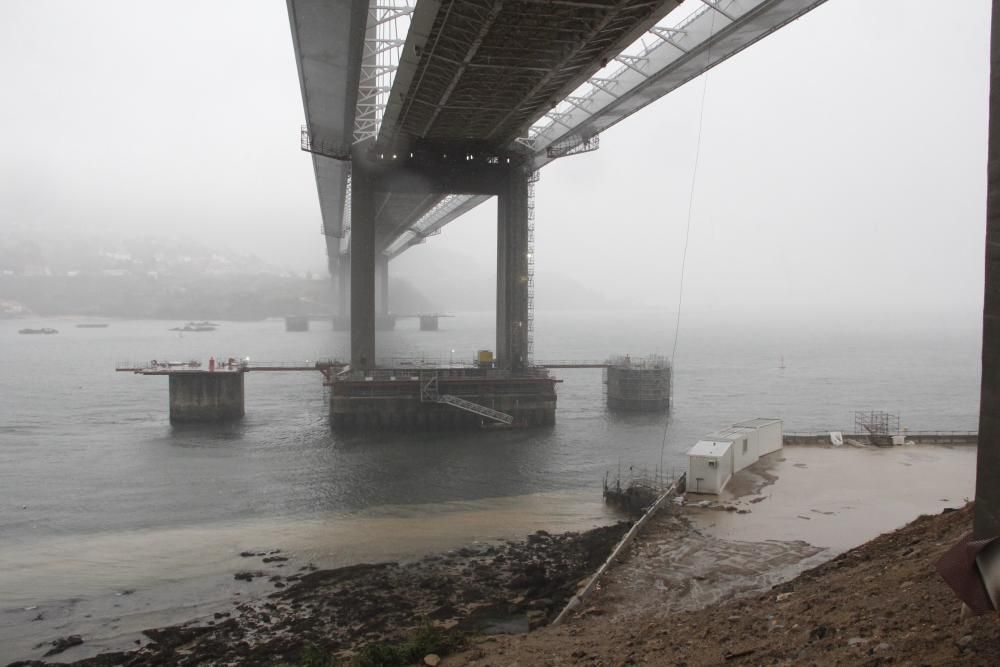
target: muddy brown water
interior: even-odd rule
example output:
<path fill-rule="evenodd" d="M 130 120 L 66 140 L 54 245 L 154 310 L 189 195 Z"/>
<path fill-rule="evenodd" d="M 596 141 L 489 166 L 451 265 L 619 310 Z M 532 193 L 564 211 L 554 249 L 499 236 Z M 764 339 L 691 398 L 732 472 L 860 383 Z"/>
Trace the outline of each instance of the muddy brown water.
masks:
<path fill-rule="evenodd" d="M 686 450 L 696 437 L 733 421 L 759 415 L 781 415 L 790 430 L 844 430 L 856 408 L 873 406 L 899 412 L 912 430 L 974 430 L 978 405 L 978 333 L 921 335 L 917 332 L 836 336 L 777 330 L 736 336 L 714 327 L 684 330 L 675 380 L 674 405 L 666 422 L 660 415 L 616 415 L 605 410 L 599 371 L 562 371 L 556 427 L 530 432 L 475 434 L 408 434 L 345 439 L 330 433 L 319 375 L 275 374 L 247 378 L 247 416 L 239 425 L 174 429 L 167 420 L 165 384 L 158 379 L 114 374 L 115 361 L 247 356 L 256 361 L 303 360 L 345 355 L 347 335 L 317 327 L 306 333 L 287 334 L 282 320 L 248 323 L 221 322 L 216 331 L 193 335 L 167 331 L 178 322 L 113 322 L 105 329 L 76 329 L 74 319 L 0 322 L 0 572 L 0 656 L 38 657 L 33 645 L 69 634 L 84 634 L 86 643 L 67 652 L 67 658 L 133 642 L 138 630 L 208 613 L 256 592 L 255 583 L 234 586 L 231 574 L 241 568 L 241 550 L 282 548 L 297 566 L 312 561 L 327 567 L 362 561 L 410 559 L 477 541 L 522 536 L 540 528 L 554 532 L 587 528 L 615 520 L 600 502 L 600 480 L 619 465 L 658 466 L 683 470 Z M 668 316 L 662 314 L 568 312 L 539 314 L 536 326 L 536 359 L 601 359 L 613 354 L 641 355 L 670 349 Z M 460 313 L 438 333 L 402 327 L 379 337 L 379 348 L 393 354 L 433 359 L 468 358 L 492 341 L 496 331 L 490 314 Z M 18 336 L 18 327 L 59 328 L 60 336 Z"/>

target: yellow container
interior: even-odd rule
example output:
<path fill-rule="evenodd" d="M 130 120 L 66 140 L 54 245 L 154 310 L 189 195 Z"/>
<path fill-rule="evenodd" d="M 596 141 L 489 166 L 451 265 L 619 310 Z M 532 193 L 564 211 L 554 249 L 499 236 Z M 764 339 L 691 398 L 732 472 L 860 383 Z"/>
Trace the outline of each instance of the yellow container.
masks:
<path fill-rule="evenodd" d="M 493 352 L 489 350 L 478 350 L 477 353 L 477 360 L 479 364 L 485 364 L 492 363 L 494 358 L 493 356 Z"/>

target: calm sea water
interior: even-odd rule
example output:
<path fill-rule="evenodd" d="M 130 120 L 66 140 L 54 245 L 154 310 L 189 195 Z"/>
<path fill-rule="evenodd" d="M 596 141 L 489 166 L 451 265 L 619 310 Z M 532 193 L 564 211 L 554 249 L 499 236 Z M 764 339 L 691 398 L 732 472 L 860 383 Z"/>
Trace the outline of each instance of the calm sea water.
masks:
<path fill-rule="evenodd" d="M 114 373 L 116 361 L 248 356 L 255 360 L 309 360 L 346 355 L 347 336 L 316 322 L 308 333 L 285 333 L 282 320 L 223 324 L 215 333 L 183 334 L 168 331 L 176 322 L 112 321 L 107 329 L 75 329 L 76 319 L 0 322 L 0 658 L 33 656 L 32 643 L 79 631 L 90 637 L 87 650 L 120 645 L 138 629 L 188 615 L 233 596 L 229 574 L 241 566 L 240 550 L 273 547 L 324 565 L 412 557 L 474 541 L 516 536 L 538 529 L 582 529 L 615 519 L 600 501 L 604 472 L 631 465 L 654 468 L 663 454 L 665 469 L 684 470 L 684 452 L 700 434 L 755 415 L 782 417 L 787 430 L 851 429 L 855 409 L 883 409 L 898 413 L 910 430 L 975 430 L 978 410 L 979 332 L 844 334 L 782 332 L 756 335 L 722 326 L 683 331 L 675 371 L 674 405 L 669 415 L 611 415 L 604 406 L 600 370 L 559 371 L 557 425 L 545 430 L 455 434 L 395 434 L 343 437 L 330 433 L 321 375 L 309 373 L 252 374 L 246 378 L 246 418 L 237 425 L 174 428 L 168 422 L 166 379 Z M 538 315 L 535 359 L 594 360 L 617 354 L 669 353 L 670 325 L 661 314 L 571 312 Z M 381 354 L 462 361 L 493 341 L 492 315 L 465 313 L 443 321 L 440 332 L 420 332 L 411 320 L 377 339 Z M 25 326 L 59 328 L 55 336 L 17 335 Z"/>

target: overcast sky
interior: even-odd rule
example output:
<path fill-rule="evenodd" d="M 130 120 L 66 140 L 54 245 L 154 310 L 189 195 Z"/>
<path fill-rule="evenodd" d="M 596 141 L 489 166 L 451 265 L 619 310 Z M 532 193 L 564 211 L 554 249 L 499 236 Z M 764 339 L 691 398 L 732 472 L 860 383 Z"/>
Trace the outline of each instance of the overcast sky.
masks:
<path fill-rule="evenodd" d="M 709 73 L 687 264 L 685 309 L 722 315 L 764 310 L 798 316 L 904 314 L 975 320 L 981 312 L 984 231 L 989 0 L 832 0 Z M 325 265 L 311 161 L 297 146 L 303 112 L 284 2 L 183 2 L 3 0 L 0 4 L 0 224 L 47 230 L 108 228 L 119 233 L 183 234 L 249 251 L 289 268 L 318 270 Z M 536 266 L 576 279 L 588 288 L 627 305 L 675 310 L 703 81 L 699 78 L 602 135 L 600 151 L 560 160 L 543 170 L 536 191 Z M 495 261 L 495 205 L 491 201 L 394 262 L 393 273 L 413 279 L 459 253 L 491 275 Z"/>

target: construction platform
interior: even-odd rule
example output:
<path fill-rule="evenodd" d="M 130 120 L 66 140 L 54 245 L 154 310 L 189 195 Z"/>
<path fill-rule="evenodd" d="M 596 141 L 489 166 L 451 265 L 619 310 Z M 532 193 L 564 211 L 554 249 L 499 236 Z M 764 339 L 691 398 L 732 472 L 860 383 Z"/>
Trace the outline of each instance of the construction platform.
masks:
<path fill-rule="evenodd" d="M 242 418 L 245 414 L 245 374 L 251 372 L 284 372 L 319 371 L 328 383 L 335 372 L 345 365 L 332 359 L 312 363 L 262 362 L 251 365 L 249 359 L 240 360 L 232 357 L 218 363 L 213 356 L 205 369 L 198 360 L 182 361 L 119 362 L 116 366 L 116 372 L 126 372 L 147 376 L 167 376 L 169 380 L 169 418 L 172 423 L 202 423 L 223 422 Z"/>
<path fill-rule="evenodd" d="M 330 359 L 312 362 L 250 362 L 249 358 L 208 359 L 207 369 L 198 361 L 119 362 L 115 370 L 147 376 L 169 376 L 171 422 L 221 422 L 244 416 L 244 375 L 248 373 L 319 372 L 330 389 L 329 416 L 333 431 L 369 431 L 422 428 L 438 430 L 474 428 L 521 428 L 553 425 L 555 421 L 557 379 L 550 376 L 550 369 L 604 369 L 609 409 L 640 410 L 666 410 L 670 400 L 670 366 L 666 361 L 655 357 L 638 361 L 626 357 L 605 361 L 545 361 L 518 372 L 496 368 L 491 352 L 481 349 L 471 363 L 394 360 L 375 370 L 352 369 L 346 363 Z"/>
<path fill-rule="evenodd" d="M 547 369 L 533 368 L 518 372 L 476 367 L 440 367 L 436 368 L 399 366 L 366 371 L 346 370 L 337 374 L 327 383 L 331 388 L 329 417 L 332 429 L 340 431 L 361 431 L 424 428 L 436 430 L 490 427 L 530 427 L 555 424 L 556 397 L 555 384 L 559 381 L 551 377 Z"/>

